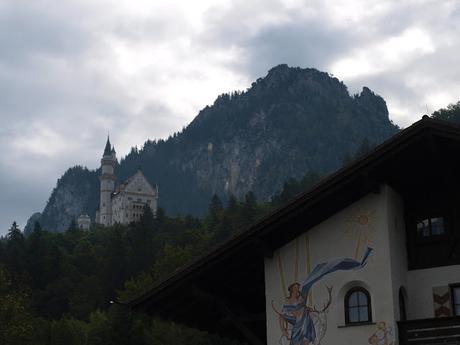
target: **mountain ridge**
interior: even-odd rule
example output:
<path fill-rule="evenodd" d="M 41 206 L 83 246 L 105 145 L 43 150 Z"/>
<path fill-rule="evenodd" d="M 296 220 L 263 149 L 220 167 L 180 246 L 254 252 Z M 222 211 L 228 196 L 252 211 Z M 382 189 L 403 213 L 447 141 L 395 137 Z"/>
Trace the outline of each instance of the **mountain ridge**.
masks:
<path fill-rule="evenodd" d="M 245 91 L 219 95 L 211 106 L 204 107 L 185 129 L 165 140 L 146 141 L 140 150 L 134 149 L 122 159 L 115 170 L 120 181 L 130 177 L 140 166 L 150 182 L 159 184 L 159 204 L 170 214 L 187 213 L 202 215 L 206 210 L 212 194 L 217 193 L 224 199 L 232 194 L 240 198 L 251 189 L 261 200 L 269 200 L 290 177 L 299 178 L 308 172 L 330 173 L 339 167 L 346 155 L 357 151 L 364 141 L 379 143 L 397 132 L 399 128 L 390 121 L 385 101 L 365 86 L 359 94 L 351 96 L 345 84 L 327 73 L 310 68 L 290 67 L 286 65 L 279 65 L 269 70 L 266 76 L 258 79 Z M 75 166 L 68 170 L 60 179 L 40 217 L 35 216 L 44 228 L 62 231 L 70 224 L 71 220 L 83 212 L 88 213 L 93 219 L 99 198 L 97 171 Z"/>

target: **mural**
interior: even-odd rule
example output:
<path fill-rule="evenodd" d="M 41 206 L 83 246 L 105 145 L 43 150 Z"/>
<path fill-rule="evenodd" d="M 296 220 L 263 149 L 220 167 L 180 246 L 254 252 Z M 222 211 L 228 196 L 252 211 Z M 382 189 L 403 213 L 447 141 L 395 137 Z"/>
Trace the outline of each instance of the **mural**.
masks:
<path fill-rule="evenodd" d="M 394 343 L 394 339 L 393 332 L 391 327 L 386 325 L 385 321 L 381 321 L 376 324 L 377 329 L 371 336 L 368 341 L 369 344 L 374 345 L 393 345 Z"/>
<path fill-rule="evenodd" d="M 285 280 L 283 267 L 280 254 L 278 254 L 278 261 L 282 286 L 283 290 L 287 286 L 287 295 L 284 290 L 285 296 L 285 303 L 282 308 L 279 312 L 272 301 L 273 310 L 278 314 L 279 320 L 279 326 L 282 334 L 279 343 L 282 345 L 320 345 L 323 338 L 327 330 L 327 311 L 330 305 L 332 289 L 331 287 L 327 287 L 329 297 L 327 301 L 319 311 L 316 307 L 313 307 L 311 291 L 313 285 L 320 281 L 325 276 L 337 271 L 362 269 L 366 264 L 369 256 L 373 249 L 369 247 L 366 248 L 360 261 L 350 258 L 338 258 L 316 265 L 312 271 L 308 273 L 302 283 L 299 283 L 297 279 L 299 268 L 298 262 L 299 242 L 295 241 L 296 260 L 294 272 L 295 279 L 293 283 L 286 285 Z M 307 271 L 310 271 L 309 266 L 310 266 L 308 237 L 306 237 L 307 263 Z"/>
<path fill-rule="evenodd" d="M 452 297 L 450 291 L 450 286 L 441 286 L 439 287 L 433 287 L 433 301 L 434 305 L 435 317 L 447 317 L 452 315 L 451 305 Z"/>
<path fill-rule="evenodd" d="M 352 235 L 356 240 L 356 245 L 354 254 L 354 258 L 357 259 L 363 250 L 368 247 L 373 247 L 372 243 L 374 230 L 375 218 L 374 213 L 376 211 L 372 210 L 359 209 L 354 211 L 354 215 L 350 217 L 346 220 L 347 224 L 346 232 Z"/>

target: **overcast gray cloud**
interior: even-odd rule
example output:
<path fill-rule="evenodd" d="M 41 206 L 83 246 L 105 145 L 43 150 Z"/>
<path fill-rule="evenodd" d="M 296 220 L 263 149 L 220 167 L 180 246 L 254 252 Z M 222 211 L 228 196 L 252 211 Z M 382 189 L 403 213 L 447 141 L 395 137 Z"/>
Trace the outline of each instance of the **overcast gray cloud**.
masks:
<path fill-rule="evenodd" d="M 68 167 L 79 164 L 96 169 L 108 130 L 120 155 L 126 154 L 132 146 L 141 145 L 147 139 L 165 137 L 189 123 L 200 109 L 212 102 L 218 94 L 248 87 L 253 80 L 264 75 L 269 68 L 281 63 L 304 67 L 313 67 L 332 73 L 347 84 L 351 92 L 358 92 L 364 84 L 386 98 L 393 121 L 405 127 L 425 113 L 458 100 L 460 92 L 460 70 L 456 57 L 460 49 L 460 7 L 456 1 L 433 1 L 411 0 L 402 2 L 365 0 L 301 0 L 165 1 L 139 0 L 135 1 L 85 0 L 0 0 L 0 185 L 0 233 L 4 233 L 14 219 L 23 226 L 30 213 L 42 210 L 57 179 Z"/>

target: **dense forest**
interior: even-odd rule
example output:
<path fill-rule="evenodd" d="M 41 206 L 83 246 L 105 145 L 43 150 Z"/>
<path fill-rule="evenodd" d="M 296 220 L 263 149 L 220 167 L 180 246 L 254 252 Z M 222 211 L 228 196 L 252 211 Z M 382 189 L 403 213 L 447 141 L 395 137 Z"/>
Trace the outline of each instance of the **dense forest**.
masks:
<path fill-rule="evenodd" d="M 210 200 L 207 216 L 201 219 L 191 216 L 168 216 L 160 208 L 155 218 L 147 207 L 140 222 L 110 227 L 94 227 L 89 231 L 81 231 L 73 221 L 65 233 L 48 232 L 36 221 L 33 231 L 26 237 L 14 222 L 6 236 L 0 240 L 0 344 L 55 345 L 128 344 L 232 344 L 230 340 L 131 312 L 128 308 L 119 303 L 130 299 L 156 283 L 175 270 L 244 229 L 275 208 L 283 204 L 294 195 L 306 189 L 319 180 L 319 174 L 309 173 L 300 180 L 291 179 L 285 183 L 281 192 L 268 203 L 257 203 L 255 193 L 249 192 L 240 201 L 231 196 L 225 206 L 216 194 Z"/>

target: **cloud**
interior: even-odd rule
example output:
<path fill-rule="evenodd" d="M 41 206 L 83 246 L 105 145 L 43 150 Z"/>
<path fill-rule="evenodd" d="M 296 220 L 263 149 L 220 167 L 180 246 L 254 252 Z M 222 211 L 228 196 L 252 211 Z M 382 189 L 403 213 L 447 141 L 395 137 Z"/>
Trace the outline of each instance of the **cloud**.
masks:
<path fill-rule="evenodd" d="M 186 125 L 198 112 L 222 93 L 247 88 L 253 80 L 264 75 L 273 66 L 282 63 L 304 67 L 313 67 L 330 72 L 345 82 L 353 94 L 366 85 L 386 99 L 393 120 L 403 126 L 409 125 L 428 109 L 432 111 L 457 100 L 460 89 L 460 69 L 456 60 L 460 45 L 460 5 L 455 1 L 439 1 L 315 0 L 306 2 L 302 0 L 208 0 L 188 2 L 179 0 L 164 2 L 145 0 L 132 1 L 90 0 L 2 0 L 0 4 L 0 176 L 3 190 L 0 201 L 0 234 L 15 218 L 23 226 L 30 213 L 41 210 L 57 179 L 69 167 L 79 163 L 96 169 L 108 130 L 120 156 L 126 154 L 132 146 L 141 146 L 145 140 L 166 137 Z"/>

